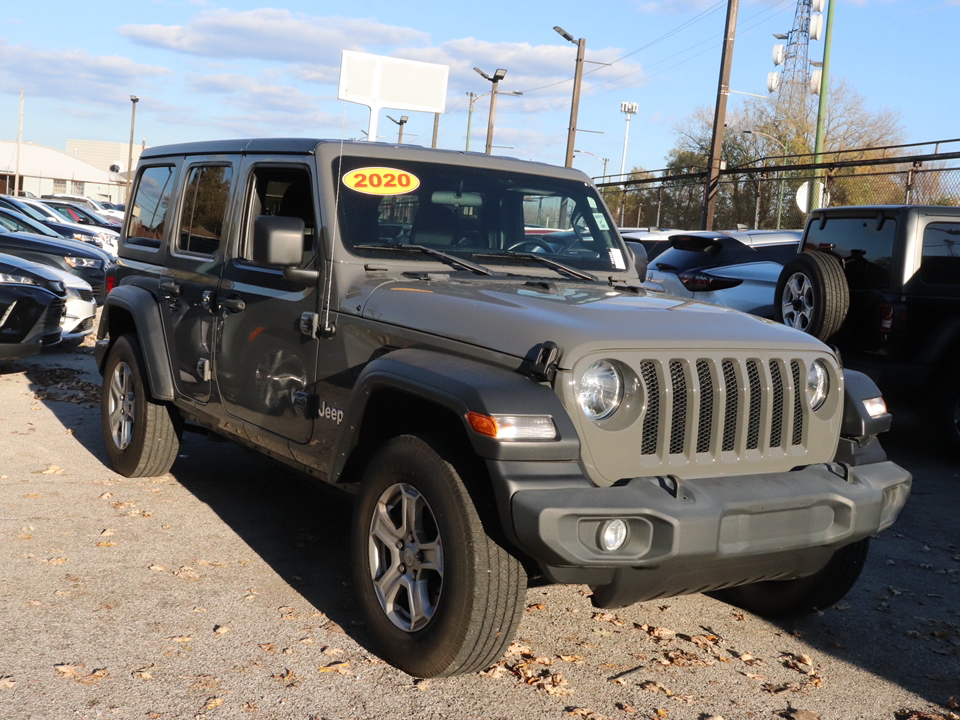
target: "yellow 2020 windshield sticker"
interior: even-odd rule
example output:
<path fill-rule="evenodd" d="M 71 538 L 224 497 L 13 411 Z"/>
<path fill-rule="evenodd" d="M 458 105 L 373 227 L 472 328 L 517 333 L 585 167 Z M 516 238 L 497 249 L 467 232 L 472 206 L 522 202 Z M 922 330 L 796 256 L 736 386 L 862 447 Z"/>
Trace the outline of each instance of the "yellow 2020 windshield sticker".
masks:
<path fill-rule="evenodd" d="M 343 177 L 343 183 L 348 187 L 358 192 L 375 195 L 397 195 L 410 192 L 419 187 L 420 181 L 416 176 L 406 171 L 383 167 L 365 167 L 348 172 Z"/>

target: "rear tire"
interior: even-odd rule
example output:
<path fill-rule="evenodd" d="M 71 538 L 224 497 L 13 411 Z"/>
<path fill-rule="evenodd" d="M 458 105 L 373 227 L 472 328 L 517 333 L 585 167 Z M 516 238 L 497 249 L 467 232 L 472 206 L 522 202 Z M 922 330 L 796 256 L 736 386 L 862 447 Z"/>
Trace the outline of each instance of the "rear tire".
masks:
<path fill-rule="evenodd" d="M 855 584 L 863 569 L 869 549 L 869 537 L 855 543 L 843 547 L 836 551 L 826 566 L 813 575 L 792 580 L 760 582 L 722 590 L 712 593 L 713 597 L 761 616 L 776 618 L 787 618 L 800 616 L 829 608 L 843 598 Z"/>
<path fill-rule="evenodd" d="M 778 279 L 774 308 L 774 316 L 777 321 L 810 334 L 825 342 L 829 340 L 840 328 L 849 310 L 849 289 L 840 261 L 826 254 L 818 252 L 805 252 L 798 255 L 785 265 Z"/>
<path fill-rule="evenodd" d="M 150 396 L 143 373 L 144 366 L 137 336 L 133 334 L 125 334 L 116 340 L 111 349 L 106 363 L 101 394 L 101 414 L 103 438 L 111 464 L 115 470 L 126 477 L 145 477 L 163 475 L 170 469 L 178 454 L 180 443 L 180 428 L 176 411 L 167 404 L 154 401 Z"/>
<path fill-rule="evenodd" d="M 363 477 L 354 512 L 352 540 L 355 587 L 367 627 L 378 653 L 394 666 L 416 677 L 442 677 L 484 670 L 501 657 L 514 636 L 521 617 L 527 579 L 520 563 L 484 529 L 485 520 L 495 528 L 498 520 L 486 502 L 475 503 L 457 467 L 447 459 L 449 454 L 440 446 L 419 437 L 408 435 L 390 439 L 375 455 Z"/>

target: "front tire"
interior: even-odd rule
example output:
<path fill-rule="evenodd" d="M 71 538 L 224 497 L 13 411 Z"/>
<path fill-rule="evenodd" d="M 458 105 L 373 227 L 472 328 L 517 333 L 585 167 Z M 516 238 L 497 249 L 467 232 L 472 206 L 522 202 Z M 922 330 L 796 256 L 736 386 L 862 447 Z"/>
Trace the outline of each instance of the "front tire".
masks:
<path fill-rule="evenodd" d="M 765 581 L 722 590 L 710 594 L 716 598 L 761 616 L 773 618 L 788 618 L 801 616 L 829 608 L 845 596 L 858 580 L 865 563 L 869 547 L 869 537 L 838 549 L 824 568 L 810 576 L 784 581 Z"/>
<path fill-rule="evenodd" d="M 117 339 L 111 348 L 105 368 L 101 396 L 101 416 L 103 437 L 110 462 L 115 470 L 126 477 L 146 477 L 162 475 L 170 469 L 179 452 L 180 432 L 175 412 L 169 405 L 154 401 L 151 397 L 144 378 L 144 366 L 137 336 L 126 334 Z"/>
<path fill-rule="evenodd" d="M 419 437 L 407 435 L 390 439 L 377 453 L 363 476 L 354 512 L 352 540 L 355 587 L 367 627 L 380 656 L 409 675 L 426 678 L 448 676 L 484 670 L 501 657 L 514 636 L 522 611 L 527 581 L 520 563 L 484 528 L 484 521 L 496 528 L 497 519 L 478 483 L 473 489 L 480 501 L 475 501 L 459 469 L 451 463 L 442 447 Z"/>

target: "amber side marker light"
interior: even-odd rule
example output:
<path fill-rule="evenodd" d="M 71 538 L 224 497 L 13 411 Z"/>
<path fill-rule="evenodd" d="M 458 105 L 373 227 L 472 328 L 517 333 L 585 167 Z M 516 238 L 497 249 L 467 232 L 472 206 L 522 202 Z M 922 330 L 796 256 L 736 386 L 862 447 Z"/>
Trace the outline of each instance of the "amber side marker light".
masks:
<path fill-rule="evenodd" d="M 500 415 L 490 416 L 474 412 L 468 412 L 466 417 L 469 425 L 478 434 L 499 440 L 531 441 L 556 440 L 557 432 L 551 416 L 545 415 Z"/>

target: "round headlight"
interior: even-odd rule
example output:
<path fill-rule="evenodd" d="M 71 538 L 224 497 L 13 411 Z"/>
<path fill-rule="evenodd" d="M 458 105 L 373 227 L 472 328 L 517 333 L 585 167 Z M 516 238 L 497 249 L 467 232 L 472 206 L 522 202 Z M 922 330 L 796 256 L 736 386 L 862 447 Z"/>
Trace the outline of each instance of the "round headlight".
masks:
<path fill-rule="evenodd" d="M 612 415 L 620 405 L 623 393 L 623 380 L 620 372 L 612 362 L 605 360 L 600 360 L 591 365 L 584 374 L 580 383 L 578 395 L 578 401 L 586 417 L 595 421 L 604 419 Z"/>
<path fill-rule="evenodd" d="M 806 383 L 806 395 L 808 403 L 812 410 L 816 411 L 822 406 L 826 399 L 829 389 L 829 382 L 827 370 L 822 361 L 816 360 L 810 367 L 808 371 Z"/>

